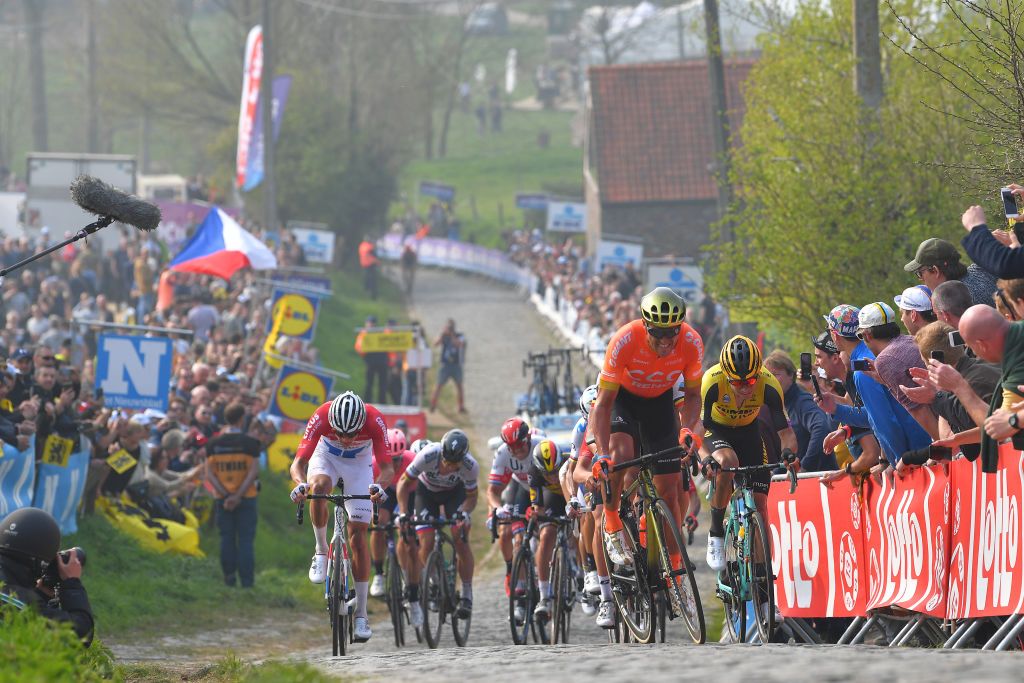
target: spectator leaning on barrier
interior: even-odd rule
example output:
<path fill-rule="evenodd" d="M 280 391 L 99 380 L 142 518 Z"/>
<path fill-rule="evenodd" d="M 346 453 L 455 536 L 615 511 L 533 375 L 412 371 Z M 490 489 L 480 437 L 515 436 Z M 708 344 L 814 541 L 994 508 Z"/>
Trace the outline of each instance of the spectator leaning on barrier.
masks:
<path fill-rule="evenodd" d="M 900 319 L 911 336 L 919 330 L 930 323 L 936 321 L 937 317 L 932 308 L 931 291 L 926 285 L 918 285 L 905 289 L 901 295 L 894 296 L 894 301 L 900 312 Z"/>
<path fill-rule="evenodd" d="M 954 327 L 958 326 L 960 318 L 967 309 L 974 305 L 971 293 L 965 284 L 956 280 L 940 283 L 932 292 L 932 306 L 938 320 L 946 323 Z"/>
<path fill-rule="evenodd" d="M 764 365 L 775 377 L 782 388 L 786 410 L 798 442 L 797 454 L 800 459 L 801 469 L 808 472 L 831 471 L 837 467 L 835 454 L 822 451 L 826 436 L 835 428 L 832 420 L 815 403 L 811 395 L 796 384 L 796 368 L 792 360 L 784 351 L 774 350 L 764 360 Z"/>
<path fill-rule="evenodd" d="M 974 264 L 965 267 L 960 261 L 960 254 L 952 243 L 939 238 L 931 238 L 921 243 L 913 260 L 904 266 L 905 271 L 915 274 L 933 292 L 940 283 L 952 280 L 959 280 L 967 286 L 971 293 L 973 303 L 991 305 L 992 297 L 996 287 L 994 276 Z"/>
<path fill-rule="evenodd" d="M 207 444 L 207 463 L 209 480 L 213 487 L 217 501 L 215 511 L 217 525 L 221 535 L 220 560 L 225 583 L 233 587 L 238 580 L 243 588 L 253 587 L 255 569 L 254 544 L 257 522 L 257 480 L 261 445 L 255 438 L 241 432 L 246 409 L 240 403 L 232 403 L 225 411 L 226 428 Z"/>

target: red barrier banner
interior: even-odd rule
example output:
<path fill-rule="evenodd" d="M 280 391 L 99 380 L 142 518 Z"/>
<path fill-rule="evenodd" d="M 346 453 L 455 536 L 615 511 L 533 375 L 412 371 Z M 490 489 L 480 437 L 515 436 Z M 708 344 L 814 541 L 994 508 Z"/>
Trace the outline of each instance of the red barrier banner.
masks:
<path fill-rule="evenodd" d="M 836 617 L 857 616 L 865 614 L 866 596 L 865 566 L 861 526 L 862 518 L 858 493 L 848 478 L 836 482 L 831 490 L 812 478 L 801 480 L 795 494 L 789 494 L 789 482 L 773 482 L 770 487 L 768 509 L 769 534 L 771 539 L 776 602 L 783 616 L 800 617 Z"/>
<path fill-rule="evenodd" d="M 952 541 L 947 616 L 951 619 L 973 618 L 985 616 L 1003 616 L 1013 613 L 1021 613 L 1024 602 L 1024 547 L 1021 541 L 1021 502 L 1024 489 L 1024 457 L 1009 444 L 1002 444 L 997 472 L 989 474 L 982 473 L 980 459 L 974 462 L 959 460 L 952 463 L 953 482 L 951 531 Z"/>
<path fill-rule="evenodd" d="M 948 531 L 950 480 L 944 465 L 914 468 L 903 477 L 883 476 L 881 486 L 868 479 L 864 521 L 864 546 L 867 556 L 868 599 L 866 608 L 871 609 L 896 605 L 917 612 L 944 618 L 946 611 L 946 601 L 949 535 Z"/>

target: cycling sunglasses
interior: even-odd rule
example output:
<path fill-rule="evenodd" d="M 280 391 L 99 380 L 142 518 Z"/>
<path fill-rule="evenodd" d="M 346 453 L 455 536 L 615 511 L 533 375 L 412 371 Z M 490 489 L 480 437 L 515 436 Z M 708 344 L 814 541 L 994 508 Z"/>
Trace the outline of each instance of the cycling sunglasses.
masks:
<path fill-rule="evenodd" d="M 757 383 L 758 377 L 755 376 L 745 380 L 729 380 L 729 384 L 735 387 L 748 387 L 753 386 Z"/>
<path fill-rule="evenodd" d="M 645 326 L 647 333 L 655 339 L 668 339 L 677 337 L 680 333 L 681 327 L 677 326 L 673 327 L 659 327 Z"/>

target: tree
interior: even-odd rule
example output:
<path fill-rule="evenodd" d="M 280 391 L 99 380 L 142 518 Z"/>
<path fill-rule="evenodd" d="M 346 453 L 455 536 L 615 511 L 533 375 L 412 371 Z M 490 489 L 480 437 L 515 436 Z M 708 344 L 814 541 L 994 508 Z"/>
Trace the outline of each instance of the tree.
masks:
<path fill-rule="evenodd" d="M 31 93 L 33 145 L 36 151 L 48 152 L 48 125 L 46 91 L 46 77 L 43 40 L 45 9 L 45 0 L 23 0 L 23 4 L 28 33 L 29 63 L 29 81 Z"/>
<path fill-rule="evenodd" d="M 856 66 L 852 48 L 852 21 L 848 0 L 824 1 L 819 4 L 801 4 L 792 18 L 765 36 L 762 56 L 744 87 L 746 110 L 731 174 L 738 194 L 726 218 L 732 237 L 709 248 L 712 294 L 730 304 L 735 319 L 752 320 L 790 344 L 805 346 L 808 337 L 822 329 L 821 315 L 840 302 L 861 306 L 875 300 L 889 301 L 912 281 L 903 268 L 923 238 L 938 236 L 957 239 L 957 199 L 936 167 L 961 157 L 968 131 L 955 120 L 937 115 L 919 103 L 937 84 L 889 43 L 882 52 L 882 66 L 890 84 L 876 119 L 865 117 L 851 87 Z M 889 16 L 883 30 L 894 31 L 897 23 Z"/>

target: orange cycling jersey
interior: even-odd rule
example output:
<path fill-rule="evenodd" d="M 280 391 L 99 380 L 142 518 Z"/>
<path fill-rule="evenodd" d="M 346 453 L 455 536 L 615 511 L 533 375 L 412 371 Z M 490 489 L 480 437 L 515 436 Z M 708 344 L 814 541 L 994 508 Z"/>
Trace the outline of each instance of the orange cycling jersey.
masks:
<path fill-rule="evenodd" d="M 687 387 L 693 388 L 700 385 L 702 373 L 703 344 L 699 334 L 688 325 L 683 323 L 672 352 L 661 358 L 650 347 L 643 321 L 639 319 L 622 326 L 609 341 L 598 385 L 605 389 L 617 389 L 621 386 L 634 395 L 651 399 L 682 383 Z"/>

